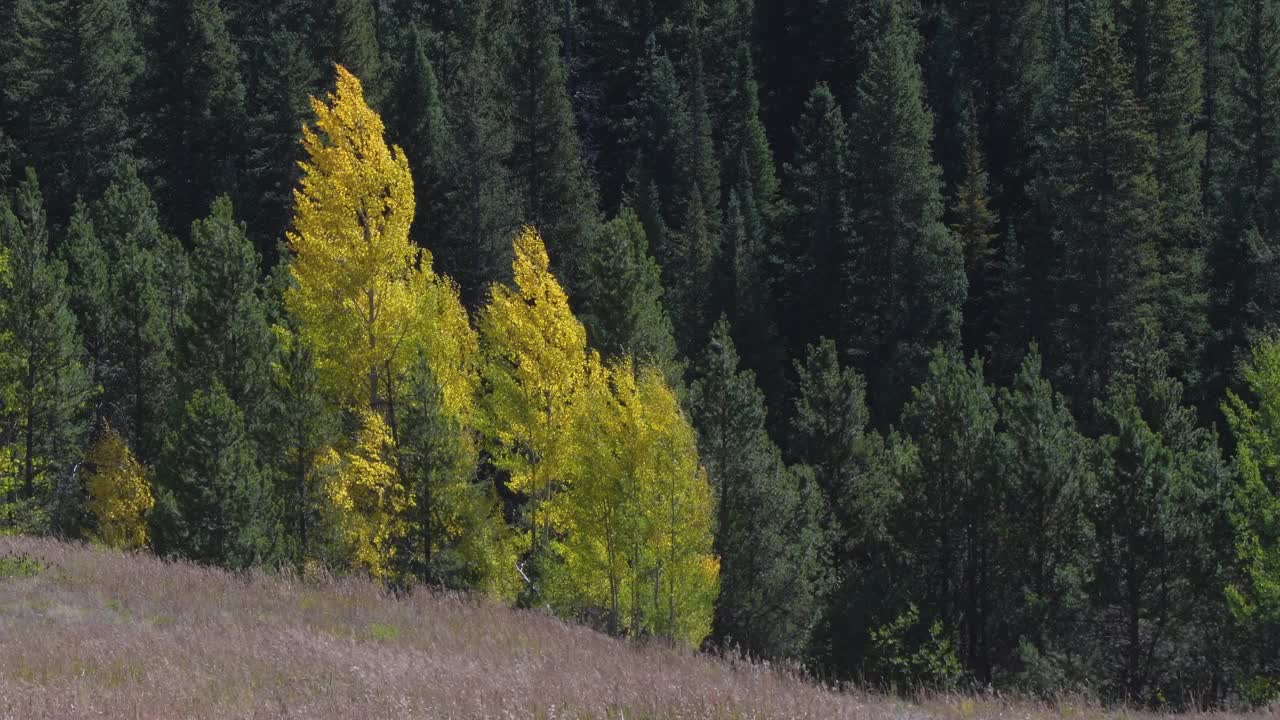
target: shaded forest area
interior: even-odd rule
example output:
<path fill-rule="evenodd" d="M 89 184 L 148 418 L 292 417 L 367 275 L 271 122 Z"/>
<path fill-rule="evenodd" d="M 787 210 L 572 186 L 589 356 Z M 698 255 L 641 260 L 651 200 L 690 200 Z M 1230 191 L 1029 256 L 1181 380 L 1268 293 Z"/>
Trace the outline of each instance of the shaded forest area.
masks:
<path fill-rule="evenodd" d="M 736 647 L 756 657 L 802 660 L 815 674 L 888 686 L 987 686 L 1038 693 L 1080 692 L 1163 708 L 1267 703 L 1280 695 L 1280 231 L 1280 3 L 1276 0 L 281 0 L 0 0 L 0 336 L 0 522 L 5 532 L 58 534 L 236 568 L 317 565 L 372 574 L 401 589 L 423 582 L 482 592 L 597 623 L 612 633 Z"/>

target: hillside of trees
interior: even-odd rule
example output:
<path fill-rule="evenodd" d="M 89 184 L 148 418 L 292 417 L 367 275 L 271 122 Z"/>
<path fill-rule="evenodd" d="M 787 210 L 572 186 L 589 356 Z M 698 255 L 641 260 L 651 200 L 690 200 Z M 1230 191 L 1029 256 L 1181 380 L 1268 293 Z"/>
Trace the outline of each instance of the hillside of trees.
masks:
<path fill-rule="evenodd" d="M 0 0 L 0 314 L 0 534 L 52 534 L 231 568 L 317 568 L 370 575 L 405 593 L 421 583 L 476 592 L 590 623 L 609 633 L 803 663 L 816 676 L 883 686 L 982 687 L 1174 708 L 1267 704 L 1280 688 L 1280 0 L 279 0 Z"/>

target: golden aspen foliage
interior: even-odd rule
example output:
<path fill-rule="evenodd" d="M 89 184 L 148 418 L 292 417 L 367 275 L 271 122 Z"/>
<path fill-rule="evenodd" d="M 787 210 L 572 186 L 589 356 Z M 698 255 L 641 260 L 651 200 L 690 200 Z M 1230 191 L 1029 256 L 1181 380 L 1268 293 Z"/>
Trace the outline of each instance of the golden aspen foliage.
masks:
<path fill-rule="evenodd" d="M 655 633 L 694 647 L 709 634 L 718 587 L 718 563 L 712 551 L 713 500 L 708 478 L 698 462 L 695 434 L 658 368 L 635 368 L 631 359 L 627 358 L 605 369 L 594 359 L 588 363 L 588 383 L 580 398 L 582 410 L 574 429 L 579 449 L 578 461 L 569 470 L 567 490 L 557 495 L 550 511 L 564 534 L 555 544 L 559 562 L 548 566 L 548 596 L 567 611 L 599 606 L 608 609 L 610 630 L 634 635 Z"/>
<path fill-rule="evenodd" d="M 144 469 L 135 458 L 123 438 L 110 427 L 106 427 L 101 437 L 90 449 L 86 457 L 86 463 L 91 469 L 86 485 L 89 497 L 88 508 L 97 521 L 95 539 L 112 548 L 130 550 L 144 548 L 148 543 L 148 531 L 147 516 L 156 503 Z"/>
<path fill-rule="evenodd" d="M 292 230 L 286 233 L 291 251 L 290 274 L 293 284 L 284 294 L 285 305 L 299 322 L 301 338 L 314 349 L 318 369 L 329 392 L 349 402 L 363 397 L 375 408 L 407 343 L 417 309 L 417 285 L 426 280 L 418 268 L 431 262 L 408 238 L 414 212 L 413 185 L 406 157 L 398 147 L 387 147 L 382 120 L 364 101 L 360 80 L 338 65 L 336 90 L 324 101 L 312 97 L 315 126 L 304 126 L 302 144 L 308 158 L 299 164 L 303 172 L 300 188 L 295 189 Z"/>
<path fill-rule="evenodd" d="M 394 449 L 389 428 L 379 413 L 366 409 L 361 412 L 362 428 L 351 451 L 345 454 L 326 487 L 326 493 L 336 514 L 336 521 L 349 547 L 355 563 L 376 578 L 390 575 L 389 557 L 390 545 L 401 533 L 400 523 L 408 501 L 398 480 L 394 459 Z"/>
<path fill-rule="evenodd" d="M 479 314 L 479 327 L 484 385 L 482 428 L 493 442 L 492 452 L 496 466 L 510 473 L 510 487 L 530 498 L 529 537 L 532 548 L 541 547 L 552 530 L 551 516 L 542 510 L 579 454 L 572 428 L 576 411 L 576 400 L 587 378 L 586 366 L 587 354 L 585 329 L 572 313 L 565 293 L 551 271 L 544 243 L 534 228 L 524 227 L 514 240 L 514 289 L 497 283 L 491 288 L 489 301 Z"/>

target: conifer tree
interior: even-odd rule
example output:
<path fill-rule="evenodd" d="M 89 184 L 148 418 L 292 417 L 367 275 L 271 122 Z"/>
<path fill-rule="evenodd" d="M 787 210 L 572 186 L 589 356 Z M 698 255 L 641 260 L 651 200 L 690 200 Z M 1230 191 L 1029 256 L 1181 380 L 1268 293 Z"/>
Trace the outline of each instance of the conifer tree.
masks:
<path fill-rule="evenodd" d="M 516 545 L 504 521 L 493 486 L 477 480 L 478 455 L 472 434 L 461 425 L 458 415 L 444 406 L 441 391 L 432 374 L 431 363 L 421 355 L 411 368 L 407 382 L 396 467 L 406 502 L 402 514 L 402 535 L 396 539 L 393 563 L 396 571 L 414 578 L 452 588 L 478 590 L 502 599 L 514 598 L 521 586 L 516 564 Z"/>
<path fill-rule="evenodd" d="M 1230 469 L 1221 456 L 1214 433 L 1195 426 L 1194 412 L 1183 406 L 1181 385 L 1161 375 L 1159 360 L 1148 356 L 1136 376 L 1118 382 L 1101 407 L 1107 434 L 1101 440 L 1096 470 L 1099 496 L 1090 513 L 1098 550 L 1088 587 L 1100 636 L 1095 641 L 1109 650 L 1098 681 L 1111 692 L 1150 701 L 1157 694 L 1191 696 L 1213 685 L 1212 655 L 1223 629 L 1212 618 L 1221 616 L 1221 589 L 1227 578 L 1221 573 L 1230 549 L 1220 531 L 1226 520 L 1226 495 L 1230 486 Z"/>
<path fill-rule="evenodd" d="M 941 173 L 930 157 L 931 119 L 924 107 L 921 73 L 914 56 L 919 42 L 899 0 L 876 0 L 872 11 L 876 24 L 869 65 L 858 81 L 849 141 L 854 149 L 851 205 L 858 242 L 844 268 L 845 282 L 859 289 L 846 308 L 840 342 L 878 391 L 870 399 L 878 424 L 888 420 L 906 398 L 907 389 L 923 373 L 930 350 L 939 343 L 952 348 L 958 343 L 965 284 L 961 248 L 942 222 Z"/>
<path fill-rule="evenodd" d="M 17 161 L 41 167 L 51 189 L 49 205 L 52 217 L 61 224 L 77 193 L 90 198 L 100 193 L 110 180 L 112 170 L 120 160 L 136 155 L 139 133 L 134 92 L 144 67 L 127 0 L 93 0 L 89 3 L 72 0 L 18 0 L 14 5 L 13 31 L 5 39 L 3 75 L 8 78 L 2 94 L 5 106 L 0 120 L 22 158 Z"/>
<path fill-rule="evenodd" d="M 145 184 L 138 178 L 136 166 L 128 163 L 117 169 L 117 176 L 92 209 L 93 228 L 104 247 L 110 274 L 110 293 L 86 295 L 77 301 L 83 327 L 89 322 L 111 328 L 95 371 L 104 388 L 101 414 L 125 437 L 143 465 L 153 465 L 157 460 L 175 388 L 176 330 L 186 324 L 186 254 L 176 240 L 161 231 L 158 211 Z M 90 253 L 72 261 L 78 275 L 86 274 L 100 258 Z"/>
<path fill-rule="evenodd" d="M 1058 296 L 1051 356 L 1067 390 L 1079 401 L 1101 396 L 1117 372 L 1123 355 L 1135 349 L 1142 321 L 1155 317 L 1152 301 L 1157 270 L 1155 251 L 1156 206 L 1158 187 L 1153 172 L 1155 149 L 1148 115 L 1133 93 L 1132 68 L 1124 58 L 1114 31 L 1105 31 L 1083 57 L 1080 76 L 1070 96 L 1067 127 L 1059 135 L 1062 157 L 1060 170 L 1064 191 L 1057 213 L 1062 266 L 1056 271 Z"/>
<path fill-rule="evenodd" d="M 850 289 L 842 283 L 840 270 L 853 243 L 848 194 L 850 188 L 848 132 L 843 113 L 829 87 L 821 83 L 813 90 L 805 104 L 802 116 L 793 129 L 795 158 L 783 167 L 786 210 L 783 225 L 783 277 L 781 291 L 781 310 L 787 318 L 789 347 L 797 348 L 814 341 L 824 330 L 830 332 L 840 317 L 840 307 L 845 306 Z"/>
<path fill-rule="evenodd" d="M 500 61 L 502 48 L 494 46 L 506 31 L 496 0 L 474 9 L 465 19 L 467 25 L 452 76 L 446 83 L 446 112 L 452 132 L 451 155 L 444 164 L 450 180 L 451 210 L 446 233 L 433 247 L 442 272 L 455 279 L 462 289 L 464 300 L 469 307 L 479 306 L 490 282 L 506 279 L 511 260 L 510 241 L 517 228 L 520 208 L 516 182 L 509 167 L 515 140 L 511 113 L 514 106 Z"/>
<path fill-rule="evenodd" d="M 308 98 L 319 83 L 319 72 L 305 44 L 302 33 L 283 22 L 282 13 L 270 13 L 267 18 L 266 38 L 260 38 L 250 51 L 256 76 L 248 87 L 248 96 L 256 100 L 248 104 L 243 153 L 245 177 L 241 178 L 241 208 L 256 246 L 268 266 L 274 265 L 279 240 L 289 224 L 293 189 L 301 174 L 296 161 L 301 158 L 301 126 L 310 109 Z"/>
<path fill-rule="evenodd" d="M 595 192 L 583 162 L 567 86 L 568 76 L 561 54 L 558 20 L 554 0 L 532 0 L 522 3 L 515 25 L 517 44 L 512 86 L 517 104 L 513 115 L 514 137 L 510 166 L 523 204 L 522 221 L 538 228 L 547 242 L 554 269 L 572 298 L 582 298 L 585 286 L 590 245 L 598 223 Z"/>
<path fill-rule="evenodd" d="M 715 549 L 721 563 L 721 595 L 715 613 L 713 634 L 718 642 L 736 644 L 748 652 L 765 657 L 794 656 L 808 646 L 828 580 L 823 552 L 825 543 L 820 522 L 821 498 L 810 470 L 802 467 L 788 468 L 765 430 L 765 403 L 750 371 L 741 370 L 727 322 L 721 320 L 715 327 L 697 370 L 699 378 L 691 390 L 692 415 L 699 434 L 699 448 L 717 499 L 718 515 L 715 533 Z"/>
<path fill-rule="evenodd" d="M 1182 376 L 1193 382 L 1199 381 L 1197 370 L 1208 334 L 1205 266 L 1206 238 L 1203 225 L 1202 192 L 1202 164 L 1205 154 L 1205 138 L 1200 126 L 1203 108 L 1203 77 L 1202 54 L 1193 23 L 1195 13 L 1189 0 L 1142 0 L 1128 8 L 1128 17 L 1121 20 L 1125 30 L 1123 41 L 1134 62 L 1134 90 L 1139 101 L 1149 110 L 1155 147 L 1152 172 L 1158 186 L 1160 228 L 1156 238 L 1159 249 L 1159 305 L 1164 347 Z"/>
<path fill-rule="evenodd" d="M 672 326 L 663 304 L 664 291 L 658 265 L 651 256 L 645 229 L 635 211 L 625 207 L 618 217 L 604 224 L 592 245 L 594 250 L 589 260 L 588 288 L 583 319 L 592 345 L 608 357 L 633 356 L 663 369 L 671 380 L 675 372 L 676 350 Z"/>
<path fill-rule="evenodd" d="M 381 106 L 384 92 L 382 77 L 381 57 L 374 6 L 370 0 L 333 0 L 333 19 L 332 52 L 328 62 L 342 65 L 363 82 L 367 102 L 376 109 Z"/>
<path fill-rule="evenodd" d="M 0 245 L 6 249 L 7 271 L 0 327 L 7 331 L 8 359 L 15 371 L 12 387 L 1 396 L 0 452 L 5 453 L 9 469 L 0 488 L 0 524 L 12 531 L 32 533 L 56 532 L 61 534 L 79 532 L 84 499 L 73 468 L 84 446 L 86 405 L 94 393 L 73 314 L 69 308 L 65 266 L 51 255 L 44 203 L 34 171 L 30 169 L 12 197 L 0 198 Z"/>
<path fill-rule="evenodd" d="M 964 165 L 963 174 L 956 188 L 950 212 L 951 220 L 950 227 L 962 249 L 967 277 L 968 294 L 964 309 L 962 332 L 964 350 L 971 352 L 988 352 L 992 325 L 993 301 L 999 301 L 993 286 L 996 279 L 995 241 L 998 237 L 996 230 L 999 219 L 991 205 L 988 180 L 981 153 L 979 132 L 970 113 L 969 122 L 962 129 L 964 136 Z"/>
<path fill-rule="evenodd" d="M 269 392 L 274 346 L 274 339 L 267 321 L 267 306 L 259 280 L 258 257 L 242 223 L 236 222 L 230 200 L 224 197 L 214 201 L 209 218 L 193 223 L 191 265 L 194 289 L 190 302 L 190 323 L 180 340 L 181 380 L 188 388 L 206 388 L 218 381 L 230 397 L 251 419 Z"/>
<path fill-rule="evenodd" d="M 227 29 L 227 22 L 220 0 L 184 0 L 166 5 L 156 31 L 162 34 L 164 46 L 151 69 L 153 101 L 157 109 L 149 140 L 162 182 L 158 189 L 168 217 L 168 227 L 185 233 L 195 219 L 201 216 L 214 197 L 235 191 L 244 153 L 243 133 L 246 121 L 245 89 L 240 73 L 240 57 Z"/>
<path fill-rule="evenodd" d="M 1213 324 L 1220 334 L 1215 362 L 1219 372 L 1229 373 L 1260 331 L 1272 322 L 1280 292 L 1280 279 L 1275 260 L 1280 234 L 1280 67 L 1280 7 L 1258 0 L 1243 0 L 1232 4 L 1226 12 L 1221 73 L 1216 100 L 1217 132 L 1215 153 L 1207 170 L 1217 233 L 1211 261 L 1216 296 Z"/>
<path fill-rule="evenodd" d="M 998 597 L 991 576 L 997 548 L 996 524 L 990 514 L 998 506 L 999 480 L 993 460 L 997 441 L 994 390 L 985 384 L 982 363 L 976 358 L 968 365 L 937 348 L 924 383 L 913 389 L 912 398 L 903 411 L 902 426 L 919 450 L 919 467 L 902 482 L 905 507 L 919 509 L 909 518 L 899 519 L 898 540 L 915 562 L 919 580 L 920 605 L 926 617 L 941 620 L 949 631 L 956 633 L 960 660 L 979 680 L 987 681 L 991 676 L 993 661 L 994 605 Z"/>
<path fill-rule="evenodd" d="M 1066 398 L 1056 392 L 1043 374 L 1038 348 L 1032 344 L 1008 388 L 1000 390 L 997 402 L 999 417 L 998 459 L 1002 494 L 997 506 L 1000 555 L 997 563 L 1002 591 L 1001 606 L 1007 608 L 1008 631 L 1001 640 L 1022 645 L 1018 653 L 1029 662 L 1034 657 L 1040 668 L 1052 668 L 1051 673 L 1081 681 L 1083 669 L 1072 664 L 1084 608 L 1083 590 L 1091 531 L 1084 511 L 1092 501 L 1093 477 L 1090 459 L 1093 445 L 1078 432 Z"/>
<path fill-rule="evenodd" d="M 151 530 L 156 551 L 165 555 L 176 555 L 198 562 L 237 568 L 248 567 L 270 559 L 276 547 L 276 509 L 265 474 L 258 462 L 256 445 L 250 436 L 242 412 L 216 381 L 211 390 L 197 390 L 186 404 L 180 419 L 167 435 L 157 471 L 158 492 Z"/>
<path fill-rule="evenodd" d="M 394 135 L 401 139 L 413 176 L 417 208 L 412 235 L 417 242 L 431 246 L 441 245 L 446 232 L 449 209 L 449 178 L 446 164 L 454 155 L 451 147 L 452 135 L 443 104 L 442 91 L 435 68 L 427 52 L 427 45 L 416 25 L 411 28 L 407 50 L 410 54 L 402 66 L 397 92 L 389 97 L 389 124 Z"/>
<path fill-rule="evenodd" d="M 335 448 L 338 432 L 338 418 L 333 405 L 324 397 L 311 350 L 292 333 L 285 333 L 271 375 L 270 394 L 263 409 L 263 427 L 272 429 L 262 434 L 260 457 L 271 473 L 272 493 L 281 506 L 282 558 L 300 569 L 309 561 L 325 557 L 327 546 L 336 544 L 336 524 L 328 508 L 326 490 L 340 463 Z"/>

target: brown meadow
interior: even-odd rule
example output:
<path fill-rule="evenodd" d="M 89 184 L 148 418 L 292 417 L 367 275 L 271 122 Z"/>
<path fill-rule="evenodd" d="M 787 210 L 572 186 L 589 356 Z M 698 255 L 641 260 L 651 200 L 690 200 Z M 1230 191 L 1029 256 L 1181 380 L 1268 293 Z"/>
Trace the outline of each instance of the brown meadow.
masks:
<path fill-rule="evenodd" d="M 744 661 L 705 656 L 650 643 L 627 643 L 537 612 L 512 610 L 474 597 L 424 592 L 395 597 L 363 578 L 307 579 L 256 572 L 241 574 L 45 539 L 0 538 L 0 718 L 35 720 L 91 717 L 130 718 L 617 718 L 784 718 L 951 719 L 1152 718 L 1067 702 L 1052 705 L 948 695 L 924 697 L 914 703 L 864 692 L 824 688 L 793 672 Z"/>

